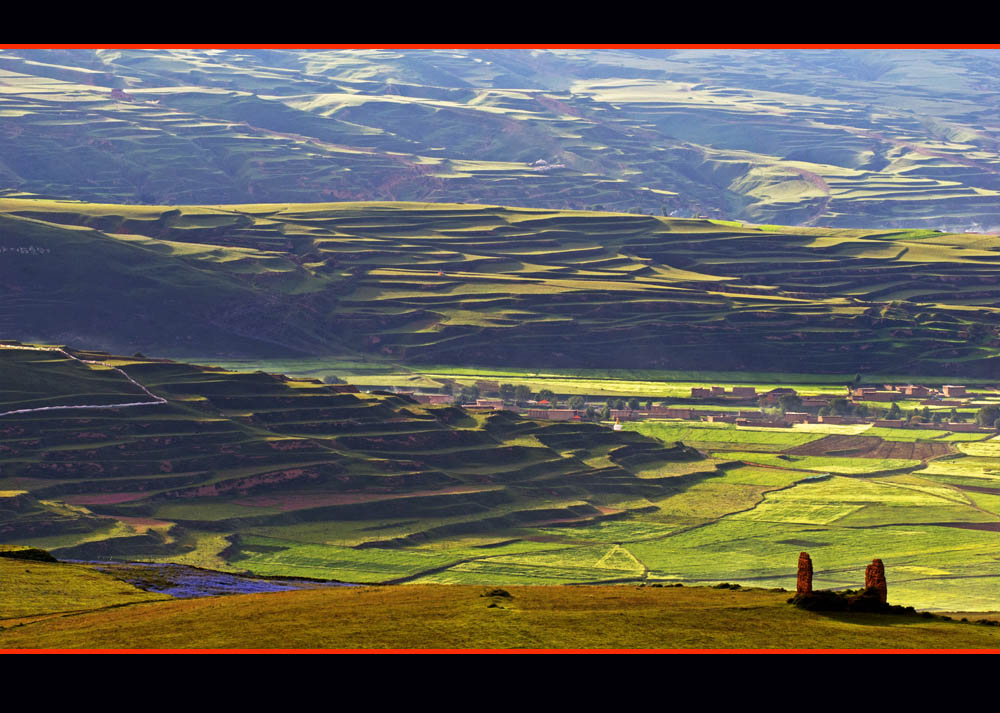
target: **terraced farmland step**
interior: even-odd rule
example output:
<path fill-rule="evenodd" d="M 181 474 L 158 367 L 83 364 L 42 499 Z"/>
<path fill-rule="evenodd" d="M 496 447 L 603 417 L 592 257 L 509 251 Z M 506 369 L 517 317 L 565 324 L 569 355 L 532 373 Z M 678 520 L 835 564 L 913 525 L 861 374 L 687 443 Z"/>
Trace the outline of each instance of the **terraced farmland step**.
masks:
<path fill-rule="evenodd" d="M 11 233 L 48 251 L 37 264 L 44 274 L 29 285 L 17 270 L 8 277 L 20 290 L 12 328 L 65 333 L 61 318 L 91 329 L 106 343 L 121 341 L 107 321 L 76 313 L 54 314 L 44 308 L 54 291 L 97 314 L 114 309 L 107 294 L 80 298 L 65 274 L 100 259 L 126 291 L 135 250 L 156 254 L 155 289 L 126 298 L 143 314 L 156 315 L 161 334 L 135 318 L 121 324 L 145 349 L 197 343 L 205 355 L 227 340 L 226 352 L 252 355 L 281 349 L 322 354 L 353 352 L 408 361 L 578 367 L 591 366 L 781 370 L 794 364 L 820 372 L 857 372 L 902 367 L 914 373 L 990 374 L 997 355 L 998 243 L 990 236 L 804 228 L 755 227 L 595 213 L 453 206 L 421 209 L 421 204 L 273 205 L 265 218 L 233 207 L 159 209 L 115 207 L 113 214 L 143 213 L 132 236 L 76 230 L 57 222 L 9 218 Z M 201 394 L 217 407 L 264 411 L 291 407 L 262 373 L 221 380 L 215 372 L 134 361 L 125 364 L 154 387 L 175 394 Z M 237 251 L 211 244 L 181 249 L 171 238 L 213 215 L 228 219 L 236 213 L 268 230 L 308 220 L 312 230 L 275 251 Z M 488 230 L 519 229 L 516 245 L 505 238 L 455 239 L 454 231 L 470 230 L 469 215 Z M 184 290 L 184 320 L 163 312 L 176 281 L 198 287 Z M 318 403 L 342 406 L 351 402 L 317 383 L 310 389 Z M 6 199 L 0 217 L 24 211 L 31 202 Z M 108 207 L 78 206 L 79 215 L 106 215 Z M 73 222 L 70 208 L 48 204 L 53 215 Z M 404 214 L 400 224 L 386 225 L 379 213 Z M 165 227 L 149 220 L 169 211 L 172 217 Z M 239 392 L 252 384 L 268 386 L 252 395 Z M 344 236 L 343 224 L 358 227 L 358 236 Z"/>
<path fill-rule="evenodd" d="M 109 410 L 88 418 L 70 418 L 43 411 L 4 426 L 3 476 L 26 490 L 24 498 L 59 498 L 18 513 L 14 507 L 4 530 L 10 538 L 29 535 L 36 541 L 46 526 L 61 533 L 42 541 L 75 556 L 225 558 L 222 538 L 260 527 L 282 532 L 303 528 L 336 541 L 367 542 L 380 522 L 426 521 L 423 538 L 445 537 L 451 531 L 491 532 L 493 528 L 519 528 L 531 522 L 582 521 L 608 514 L 595 505 L 608 495 L 632 498 L 667 492 L 624 467 L 595 471 L 584 462 L 606 447 L 639 446 L 642 437 L 593 425 L 531 422 L 507 412 L 478 417 L 452 406 L 422 406 L 409 397 L 382 392 L 315 394 L 317 384 L 257 373 L 250 380 L 224 370 L 106 354 L 101 359 L 128 363 L 127 369 L 159 383 L 167 399 L 161 419 L 125 410 Z M 269 408 L 249 418 L 245 412 L 200 414 L 201 398 L 262 400 Z M 316 399 L 356 403 L 367 417 L 345 421 L 323 418 L 341 408 L 310 407 Z M 670 459 L 673 451 L 650 441 L 634 452 L 656 460 Z M 542 445 L 535 434 L 574 442 L 573 453 L 562 453 Z M 312 430 L 325 438 L 290 437 L 281 432 Z M 17 359 L 0 376 L 16 383 Z M 180 373 L 184 390 L 176 398 L 169 386 Z M 408 537 L 405 526 L 388 525 L 394 536 Z M 191 393 L 201 383 L 208 384 L 212 394 Z"/>

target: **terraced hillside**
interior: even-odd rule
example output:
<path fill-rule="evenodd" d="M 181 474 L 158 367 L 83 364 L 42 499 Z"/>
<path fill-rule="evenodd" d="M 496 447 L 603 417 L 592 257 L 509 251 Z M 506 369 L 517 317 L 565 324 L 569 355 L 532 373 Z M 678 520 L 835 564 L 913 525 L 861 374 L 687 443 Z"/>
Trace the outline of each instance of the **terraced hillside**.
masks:
<path fill-rule="evenodd" d="M 592 209 L 737 219 L 757 222 L 855 227 L 991 230 L 1000 224 L 998 202 L 997 51 L 889 50 L 617 50 L 328 50 L 4 50 L 0 52 L 0 193 L 119 203 L 189 204 L 366 200 L 486 202 L 554 209 Z"/>
<path fill-rule="evenodd" d="M 89 372 L 113 365 L 157 395 L 160 401 L 126 407 L 100 387 L 75 392 L 70 406 L 55 409 L 49 396 L 22 400 L 20 412 L 0 414 L 0 535 L 3 542 L 42 547 L 63 558 L 156 558 L 256 571 L 364 581 L 396 580 L 472 558 L 544 547 L 517 539 L 525 528 L 594 523 L 652 506 L 645 498 L 665 497 L 715 472 L 714 465 L 684 446 L 664 447 L 644 437 L 586 423 L 555 424 L 526 421 L 507 413 L 474 417 L 454 407 L 424 408 L 405 396 L 359 393 L 352 387 L 283 379 L 263 373 L 235 373 L 177 363 L 70 351 L 80 383 L 86 383 Z M 39 352 L 10 344 L 4 349 L 1 393 L 9 393 L 25 374 L 39 372 Z M 56 383 L 66 369 L 64 359 L 52 358 L 48 373 Z M 593 579 L 615 579 L 614 567 L 590 573 Z"/>
<path fill-rule="evenodd" d="M 298 576 L 366 583 L 539 584 L 614 582 L 689 583 L 736 582 L 748 586 L 794 587 L 793 564 L 802 549 L 813 553 L 817 587 L 855 587 L 871 557 L 885 560 L 893 602 L 938 611 L 997 611 L 1000 452 L 993 434 L 810 424 L 777 430 L 688 421 L 646 421 L 616 432 L 608 424 L 528 421 L 506 412 L 471 414 L 451 406 L 424 407 L 402 395 L 357 393 L 353 387 L 171 362 L 68 350 L 41 361 L 42 352 L 7 344 L 0 394 L 13 390 L 21 373 L 51 372 L 53 383 L 85 385 L 65 407 L 53 408 L 56 389 L 19 399 L 17 413 L 0 414 L 0 542 L 49 550 L 61 558 L 167 561 L 266 576 Z M 158 401 L 124 406 L 113 386 L 125 387 L 130 377 Z M 976 400 L 995 405 L 995 392 L 982 391 Z"/>
<path fill-rule="evenodd" d="M 473 365 L 779 371 L 852 374 L 862 372 L 993 376 L 1000 343 L 1000 239 L 990 235 L 775 227 L 630 215 L 451 204 L 367 203 L 193 207 L 135 207 L 1 198 L 0 330 L 14 338 L 182 356 L 364 355 L 407 363 Z"/>

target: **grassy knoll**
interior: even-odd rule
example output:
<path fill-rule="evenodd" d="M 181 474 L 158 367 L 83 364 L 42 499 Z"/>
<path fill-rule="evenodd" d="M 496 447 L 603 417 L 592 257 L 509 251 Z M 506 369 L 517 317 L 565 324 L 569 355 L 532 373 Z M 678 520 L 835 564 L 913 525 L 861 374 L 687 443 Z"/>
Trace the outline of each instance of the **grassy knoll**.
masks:
<path fill-rule="evenodd" d="M 703 588 L 605 587 L 507 587 L 509 597 L 483 597 L 484 587 L 411 585 L 394 587 L 302 591 L 153 603 L 41 622 L 0 632 L 0 646 L 7 648 L 474 648 L 994 648 L 1000 646 L 1000 633 L 995 628 L 917 617 L 860 614 L 831 617 L 799 610 L 785 603 L 788 592 L 715 590 Z"/>
<path fill-rule="evenodd" d="M 85 364 L 59 352 L 47 351 L 28 352 L 0 347 L 0 372 L 11 372 L 8 376 L 0 378 L 6 384 L 13 387 L 0 392 L 0 412 L 64 405 L 129 403 L 151 400 L 140 389 L 126 380 L 119 372 L 97 364 Z"/>
<path fill-rule="evenodd" d="M 4 593 L 0 606 L 0 627 L 5 628 L 20 620 L 48 615 L 168 599 L 167 595 L 144 591 L 126 583 L 84 567 L 63 563 L 52 563 L 0 558 L 0 588 Z"/>

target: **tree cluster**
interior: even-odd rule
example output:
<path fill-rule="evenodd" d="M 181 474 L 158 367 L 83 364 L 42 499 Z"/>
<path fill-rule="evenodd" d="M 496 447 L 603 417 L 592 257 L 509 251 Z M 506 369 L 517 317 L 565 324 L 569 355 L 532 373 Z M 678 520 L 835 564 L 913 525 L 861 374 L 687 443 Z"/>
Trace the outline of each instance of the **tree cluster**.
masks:
<path fill-rule="evenodd" d="M 977 412 L 976 421 L 980 426 L 991 427 L 1000 431 L 1000 406 L 989 405 L 983 407 Z"/>
<path fill-rule="evenodd" d="M 862 418 L 867 417 L 869 413 L 868 407 L 863 404 L 856 404 L 845 398 L 836 398 L 831 400 L 826 406 L 820 408 L 818 412 L 820 416 L 834 415 L 835 416 L 852 416 Z M 892 416 L 891 408 L 889 418 L 895 418 L 899 416 Z M 898 407 L 894 402 L 893 406 L 896 407 L 898 414 Z"/>

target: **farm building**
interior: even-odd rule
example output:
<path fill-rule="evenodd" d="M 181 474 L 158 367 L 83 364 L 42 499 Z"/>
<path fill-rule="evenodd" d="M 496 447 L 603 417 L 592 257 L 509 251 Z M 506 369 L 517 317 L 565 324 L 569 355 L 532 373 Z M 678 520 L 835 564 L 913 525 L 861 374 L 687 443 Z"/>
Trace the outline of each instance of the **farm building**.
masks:
<path fill-rule="evenodd" d="M 825 396 L 803 396 L 801 399 L 802 406 L 807 407 L 812 407 L 817 408 L 825 406 L 829 403 L 831 397 Z"/>
<path fill-rule="evenodd" d="M 933 430 L 943 430 L 955 432 L 991 432 L 992 429 L 981 427 L 974 422 L 944 422 L 940 423 L 928 422 L 905 423 L 905 428 L 911 428 Z"/>
<path fill-rule="evenodd" d="M 865 387 L 852 390 L 851 394 L 852 400 L 887 402 L 894 401 L 899 396 L 898 392 L 890 390 L 881 390 L 869 387 Z"/>
<path fill-rule="evenodd" d="M 636 420 L 640 415 L 638 411 L 634 411 L 630 409 L 609 409 L 610 418 L 620 420 Z"/>
<path fill-rule="evenodd" d="M 691 398 L 708 398 L 712 397 L 717 398 L 721 397 L 742 398 L 754 398 L 757 394 L 756 387 L 748 387 L 734 386 L 728 393 L 724 386 L 713 386 L 709 387 L 691 387 Z"/>
<path fill-rule="evenodd" d="M 529 408 L 522 412 L 522 415 L 530 419 L 565 420 L 571 420 L 578 415 L 576 410 L 570 409 L 539 409 Z"/>
<path fill-rule="evenodd" d="M 438 394 L 416 393 L 411 396 L 420 403 L 429 404 L 450 404 L 454 398 L 451 394 Z"/>
<path fill-rule="evenodd" d="M 897 388 L 903 395 L 911 397 L 925 397 L 931 394 L 931 390 L 925 386 L 919 385 L 914 385 L 909 385 L 901 386 Z"/>
<path fill-rule="evenodd" d="M 734 422 L 736 426 L 749 426 L 777 428 L 791 427 L 791 423 L 781 418 L 766 418 L 762 419 L 736 418 Z"/>
<path fill-rule="evenodd" d="M 974 422 L 947 422 L 949 423 L 933 424 L 937 427 L 938 426 L 946 430 L 956 432 L 991 432 L 992 429 L 980 426 Z"/>
<path fill-rule="evenodd" d="M 650 416 L 668 418 L 691 419 L 694 412 L 693 409 L 658 406 L 653 406 L 648 412 Z"/>
<path fill-rule="evenodd" d="M 796 396 L 797 394 L 795 389 L 784 387 L 778 387 L 765 393 L 760 397 L 760 401 L 762 404 L 769 405 L 777 404 L 779 399 L 783 396 Z"/>

